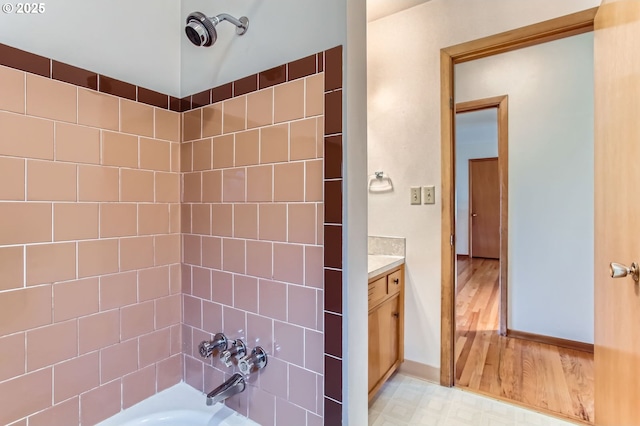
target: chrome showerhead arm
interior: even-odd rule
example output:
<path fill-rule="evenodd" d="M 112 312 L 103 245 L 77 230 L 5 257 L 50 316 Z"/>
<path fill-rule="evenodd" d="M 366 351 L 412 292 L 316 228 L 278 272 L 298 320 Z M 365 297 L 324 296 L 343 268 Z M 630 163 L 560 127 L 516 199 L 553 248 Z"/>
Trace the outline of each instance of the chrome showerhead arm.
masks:
<path fill-rule="evenodd" d="M 226 13 L 223 13 L 213 17 L 208 18 L 213 22 L 214 26 L 223 21 L 227 21 L 231 23 L 237 27 L 236 34 L 240 35 L 244 34 L 248 29 L 249 21 L 247 17 L 242 17 L 238 19 Z"/>

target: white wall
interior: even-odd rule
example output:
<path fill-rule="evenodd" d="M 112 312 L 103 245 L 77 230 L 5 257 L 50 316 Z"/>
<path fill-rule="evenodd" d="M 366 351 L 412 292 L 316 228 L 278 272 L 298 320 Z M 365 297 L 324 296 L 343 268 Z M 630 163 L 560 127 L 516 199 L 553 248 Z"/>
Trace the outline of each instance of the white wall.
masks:
<path fill-rule="evenodd" d="M 366 0 L 345 0 L 348 27 L 344 66 L 343 117 L 343 245 L 343 426 L 359 426 L 368 424 L 368 364 L 366 360 L 366 348 L 368 344 L 367 255 L 367 162 L 367 110 L 365 106 L 367 98 L 367 80 L 366 43 L 367 39 Z"/>
<path fill-rule="evenodd" d="M 374 235 L 393 235 L 407 238 L 406 301 L 406 322 L 412 326 L 405 337 L 405 355 L 407 359 L 438 367 L 440 362 L 441 208 L 439 201 L 436 205 L 410 206 L 408 188 L 413 185 L 436 184 L 436 200 L 440 199 L 441 178 L 440 159 L 440 49 L 445 47 L 597 6 L 600 0 L 538 0 L 524 1 L 502 0 L 433 0 L 424 4 L 368 24 L 368 173 L 381 169 L 393 176 L 396 189 L 393 193 L 369 197 L 369 232 Z"/>
<path fill-rule="evenodd" d="M 245 76 L 277 66 L 344 43 L 346 36 L 346 11 L 345 0 L 279 0 L 275 1 L 253 0 L 237 0 L 232 2 L 220 0 L 182 0 L 180 17 L 182 24 L 191 11 L 200 11 L 210 16 L 222 13 L 228 13 L 236 17 L 247 16 L 250 21 L 249 30 L 242 36 L 235 35 L 235 27 L 227 22 L 217 25 L 218 40 L 211 48 L 199 48 L 190 43 L 186 36 L 181 38 L 181 91 L 184 96 L 226 83 Z M 181 28 L 180 35 L 185 32 Z"/>
<path fill-rule="evenodd" d="M 462 113 L 456 115 L 456 194 L 456 254 L 469 255 L 469 159 L 498 157 L 498 142 L 497 109 L 493 108 L 484 110 Z"/>
<path fill-rule="evenodd" d="M 54 0 L 46 3 L 45 13 L 38 15 L 21 15 L 0 13 L 0 42 L 24 50 L 167 94 L 179 97 L 180 67 L 180 41 L 182 37 L 179 0 L 100 0 Z"/>
<path fill-rule="evenodd" d="M 594 212 L 593 93 L 593 32 L 457 65 L 455 69 L 456 81 L 456 102 L 462 102 L 505 94 L 509 95 L 509 308 L 508 325 L 510 329 L 592 343 L 594 314 L 593 289 Z M 567 273 L 568 264 L 572 272 Z"/>
<path fill-rule="evenodd" d="M 0 13 L 0 42 L 21 49 L 177 97 L 189 95 L 344 43 L 346 39 L 346 11 L 345 0 L 279 0 L 275 2 L 256 0 L 238 0 L 233 2 L 218 0 L 55 0 L 46 4 L 45 14 L 39 15 L 21 15 Z M 187 15 L 193 11 L 201 11 L 210 16 L 222 13 L 249 16 L 250 30 L 241 37 L 235 36 L 235 26 L 223 22 L 217 27 L 219 39 L 211 48 L 197 48 L 190 43 L 184 34 L 184 26 Z"/>

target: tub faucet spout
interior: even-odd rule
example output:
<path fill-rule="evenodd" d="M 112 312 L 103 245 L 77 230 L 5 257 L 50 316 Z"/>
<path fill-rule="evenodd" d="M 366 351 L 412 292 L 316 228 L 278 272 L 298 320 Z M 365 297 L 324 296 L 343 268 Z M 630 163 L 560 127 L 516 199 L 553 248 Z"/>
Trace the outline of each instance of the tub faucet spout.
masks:
<path fill-rule="evenodd" d="M 234 375 L 207 395 L 206 403 L 208 406 L 213 405 L 218 402 L 221 402 L 234 395 L 242 392 L 245 390 L 246 384 L 244 376 L 239 373 L 235 373 Z"/>

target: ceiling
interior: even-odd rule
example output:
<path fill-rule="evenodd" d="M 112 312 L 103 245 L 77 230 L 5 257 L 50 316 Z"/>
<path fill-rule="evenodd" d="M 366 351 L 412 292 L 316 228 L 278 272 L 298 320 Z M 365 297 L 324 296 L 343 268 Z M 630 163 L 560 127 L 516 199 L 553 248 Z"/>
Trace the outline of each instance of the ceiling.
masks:
<path fill-rule="evenodd" d="M 393 14 L 429 1 L 430 0 L 367 0 L 367 21 L 370 22 Z"/>

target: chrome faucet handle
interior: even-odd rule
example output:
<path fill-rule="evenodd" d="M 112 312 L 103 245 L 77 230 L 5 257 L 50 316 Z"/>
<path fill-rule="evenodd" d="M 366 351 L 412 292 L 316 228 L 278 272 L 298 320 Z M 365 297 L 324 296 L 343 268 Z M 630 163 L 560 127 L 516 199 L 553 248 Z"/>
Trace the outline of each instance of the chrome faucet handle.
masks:
<path fill-rule="evenodd" d="M 265 350 L 261 347 L 257 345 L 252 351 L 251 355 L 245 356 L 239 360 L 238 366 L 240 370 L 244 375 L 248 375 L 259 370 L 263 368 L 267 365 L 267 354 Z"/>
<path fill-rule="evenodd" d="M 212 356 L 216 356 L 222 351 L 227 350 L 228 341 L 226 337 L 223 333 L 216 333 L 212 341 L 202 341 L 199 345 L 199 352 L 202 358 L 206 358 Z"/>
<path fill-rule="evenodd" d="M 223 363 L 228 367 L 230 367 L 238 363 L 238 360 L 246 355 L 247 351 L 245 343 L 241 339 L 237 339 L 230 342 L 231 343 L 230 347 L 222 352 L 220 357 Z"/>

